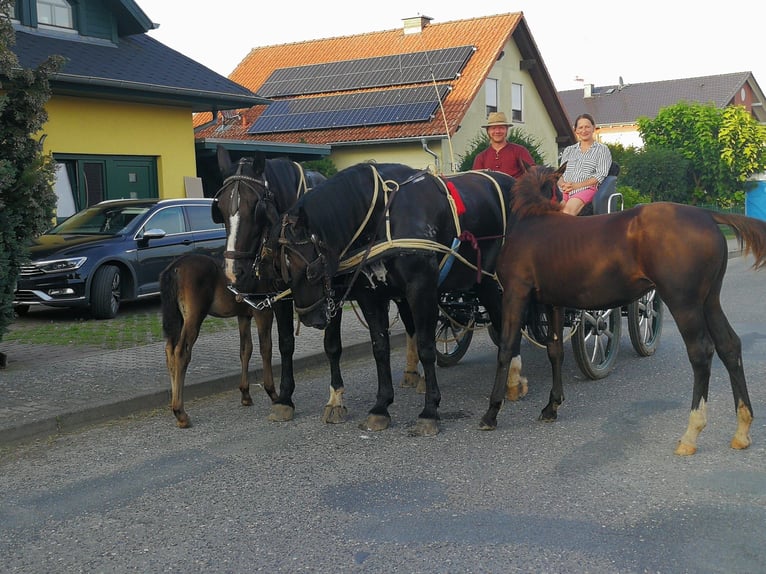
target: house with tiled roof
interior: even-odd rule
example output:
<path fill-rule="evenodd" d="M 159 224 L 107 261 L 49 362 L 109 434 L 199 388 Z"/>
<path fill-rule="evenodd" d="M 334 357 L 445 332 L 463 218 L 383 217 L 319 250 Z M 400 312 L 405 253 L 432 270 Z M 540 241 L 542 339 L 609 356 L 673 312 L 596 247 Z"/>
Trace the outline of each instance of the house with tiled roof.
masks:
<path fill-rule="evenodd" d="M 156 26 L 133 0 L 44 0 L 16 0 L 11 5 L 10 17 L 15 33 L 15 44 L 11 48 L 23 69 L 34 69 L 52 55 L 64 56 L 65 64 L 51 79 L 52 96 L 47 105 L 48 120 L 42 129 L 43 152 L 52 154 L 58 165 L 56 188 L 59 195 L 58 216 L 63 217 L 101 200 L 128 197 L 183 197 L 186 192 L 185 183 L 197 176 L 192 114 L 205 111 L 212 112 L 263 104 L 269 102 L 240 85 L 169 48 L 146 34 Z"/>
<path fill-rule="evenodd" d="M 429 167 L 445 173 L 451 172 L 482 131 L 489 111 L 504 111 L 514 124 L 539 142 L 546 161 L 555 164 L 559 149 L 575 141 L 571 126 L 522 12 L 518 12 L 439 23 L 424 15 L 405 19 L 401 28 L 356 35 L 253 48 L 228 77 L 273 103 L 239 110 L 234 118 L 229 114 L 199 114 L 195 120 L 198 155 L 220 143 L 237 152 L 262 143 L 285 143 L 330 146 L 330 157 L 338 168 L 369 160 L 403 162 L 416 168 Z"/>
<path fill-rule="evenodd" d="M 599 139 L 606 143 L 619 143 L 626 147 L 641 147 L 643 143 L 638 132 L 636 120 L 642 116 L 653 120 L 662 108 L 683 102 L 709 104 L 722 108 L 735 105 L 743 106 L 761 124 L 766 124 L 766 111 L 764 107 L 764 94 L 751 72 L 739 72 L 726 74 L 633 84 L 623 82 L 621 77 L 617 85 L 599 86 L 585 84 L 583 89 L 560 91 L 559 95 L 571 123 L 582 113 L 590 113 L 597 122 Z"/>

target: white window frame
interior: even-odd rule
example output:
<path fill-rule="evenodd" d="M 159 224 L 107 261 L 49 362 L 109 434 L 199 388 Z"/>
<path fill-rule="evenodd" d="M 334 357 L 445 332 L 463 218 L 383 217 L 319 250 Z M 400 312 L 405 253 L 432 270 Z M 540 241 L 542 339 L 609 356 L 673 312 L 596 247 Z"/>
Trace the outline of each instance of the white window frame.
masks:
<path fill-rule="evenodd" d="M 485 81 L 484 88 L 485 86 L 485 97 L 486 115 L 498 111 L 498 103 L 499 99 L 498 94 L 499 83 L 497 79 L 491 78 L 488 77 Z"/>
<path fill-rule="evenodd" d="M 36 5 L 38 26 L 69 29 L 74 29 L 74 16 L 72 7 L 67 0 L 36 0 Z"/>
<path fill-rule="evenodd" d="M 511 88 L 511 121 L 516 122 L 523 123 L 524 119 L 523 108 L 523 84 L 512 83 Z"/>

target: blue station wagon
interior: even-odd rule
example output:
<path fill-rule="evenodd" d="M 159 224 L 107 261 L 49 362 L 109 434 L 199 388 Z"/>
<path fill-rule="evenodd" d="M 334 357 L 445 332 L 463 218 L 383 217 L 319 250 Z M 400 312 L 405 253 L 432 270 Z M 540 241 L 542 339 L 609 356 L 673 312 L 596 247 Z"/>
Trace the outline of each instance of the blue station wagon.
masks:
<path fill-rule="evenodd" d="M 159 276 L 161 271 L 178 256 L 191 252 L 203 253 L 222 260 L 226 237 L 224 225 L 213 222 L 211 214 L 212 199 L 122 199 L 102 202 L 82 210 L 34 240 L 29 250 L 31 260 L 22 267 L 14 295 L 14 309 L 21 315 L 32 305 L 88 308 L 94 318 L 104 319 L 116 317 L 121 302 L 159 295 Z"/>

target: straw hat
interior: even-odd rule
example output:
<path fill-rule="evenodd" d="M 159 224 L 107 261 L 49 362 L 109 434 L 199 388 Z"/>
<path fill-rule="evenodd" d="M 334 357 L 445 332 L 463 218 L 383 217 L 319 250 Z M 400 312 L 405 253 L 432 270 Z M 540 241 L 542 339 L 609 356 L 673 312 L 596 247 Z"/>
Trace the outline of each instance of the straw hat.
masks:
<path fill-rule="evenodd" d="M 508 126 L 512 125 L 507 120 L 506 115 L 502 112 L 491 112 L 488 117 L 487 124 L 482 126 L 484 128 L 495 126 Z"/>

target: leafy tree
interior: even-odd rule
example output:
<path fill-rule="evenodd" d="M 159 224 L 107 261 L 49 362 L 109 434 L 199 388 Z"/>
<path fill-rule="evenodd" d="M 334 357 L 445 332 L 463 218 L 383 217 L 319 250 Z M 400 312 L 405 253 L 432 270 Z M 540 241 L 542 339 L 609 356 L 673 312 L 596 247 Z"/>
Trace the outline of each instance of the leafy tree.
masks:
<path fill-rule="evenodd" d="M 330 158 L 326 157 L 321 159 L 302 162 L 302 165 L 304 169 L 318 172 L 328 178 L 333 176 L 338 172 L 337 168 Z"/>
<path fill-rule="evenodd" d="M 0 341 L 13 318 L 12 302 L 15 285 L 21 265 L 26 255 L 26 245 L 30 239 L 50 227 L 56 204 L 56 196 L 52 189 L 55 166 L 52 157 L 43 155 L 39 139 L 40 130 L 48 119 L 44 107 L 50 97 L 49 77 L 63 65 L 63 58 L 51 57 L 34 70 L 21 69 L 17 58 L 11 49 L 15 41 L 15 34 L 8 17 L 10 0 L 0 0 Z M 5 360 L 4 356 L 0 356 L 0 366 Z"/>
<path fill-rule="evenodd" d="M 694 185 L 691 174 L 691 162 L 676 150 L 659 148 L 647 148 L 635 151 L 632 155 L 624 154 L 620 180 L 625 185 L 640 190 L 641 194 L 651 201 L 672 201 L 682 203 L 686 202 L 691 195 Z"/>
<path fill-rule="evenodd" d="M 655 119 L 641 118 L 637 120 L 639 130 L 647 149 L 656 148 L 675 150 L 690 161 L 692 178 L 694 183 L 693 198 L 708 203 L 731 204 L 742 200 L 744 181 L 752 174 L 763 170 L 766 166 L 766 132 L 743 108 L 729 107 L 722 110 L 714 106 L 695 103 L 680 103 L 661 109 Z"/>
<path fill-rule="evenodd" d="M 541 165 L 545 163 L 540 149 L 540 142 L 517 127 L 511 127 L 508 132 L 507 141 L 522 145 L 527 148 L 536 164 Z M 486 133 L 482 132 L 469 143 L 468 150 L 465 155 L 460 157 L 459 167 L 459 171 L 468 171 L 472 169 L 474 158 L 489 145 L 489 139 Z"/>

